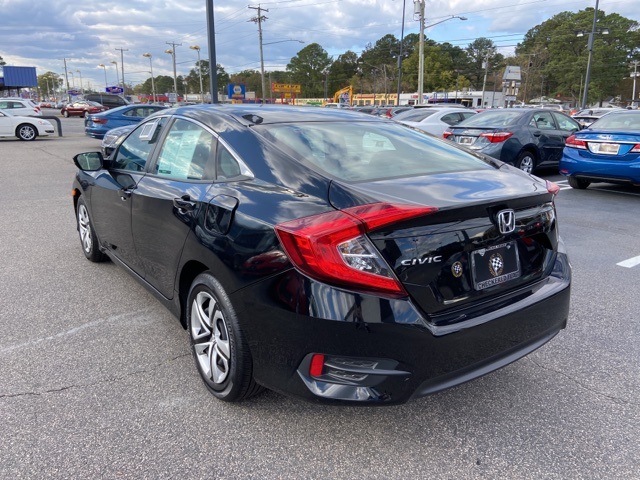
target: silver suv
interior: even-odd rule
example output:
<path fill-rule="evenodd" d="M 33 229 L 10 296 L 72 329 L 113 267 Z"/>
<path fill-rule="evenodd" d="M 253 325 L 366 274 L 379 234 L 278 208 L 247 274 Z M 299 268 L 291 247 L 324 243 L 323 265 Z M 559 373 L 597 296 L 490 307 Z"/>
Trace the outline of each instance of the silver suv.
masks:
<path fill-rule="evenodd" d="M 0 109 L 4 110 L 15 116 L 43 116 L 40 107 L 31 100 L 14 97 L 0 97 Z"/>

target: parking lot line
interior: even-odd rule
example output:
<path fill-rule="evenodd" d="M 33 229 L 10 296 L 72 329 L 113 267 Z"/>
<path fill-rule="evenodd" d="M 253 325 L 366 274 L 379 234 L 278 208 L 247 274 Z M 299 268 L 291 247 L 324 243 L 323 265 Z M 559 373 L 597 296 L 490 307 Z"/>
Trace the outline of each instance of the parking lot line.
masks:
<path fill-rule="evenodd" d="M 630 268 L 640 265 L 640 254 L 639 256 L 633 257 L 631 258 L 618 263 L 616 264 L 619 266 Z"/>

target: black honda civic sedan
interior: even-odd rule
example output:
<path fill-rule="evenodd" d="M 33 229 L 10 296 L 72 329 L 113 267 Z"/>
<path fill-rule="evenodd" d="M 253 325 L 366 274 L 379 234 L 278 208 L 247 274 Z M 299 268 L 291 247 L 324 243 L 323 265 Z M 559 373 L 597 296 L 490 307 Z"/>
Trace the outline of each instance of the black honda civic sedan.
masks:
<path fill-rule="evenodd" d="M 83 254 L 94 263 L 108 258 L 125 269 L 177 316 L 189 334 L 195 365 L 210 393 L 223 401 L 240 401 L 266 388 L 310 400 L 356 404 L 394 404 L 449 388 L 505 366 L 542 346 L 565 327 L 569 309 L 571 269 L 558 229 L 554 200 L 559 187 L 500 162 L 389 121 L 348 111 L 305 107 L 246 105 L 201 105 L 164 110 L 151 116 L 129 133 L 108 158 L 95 151 L 74 156 L 78 171 L 73 184 L 73 201 Z"/>

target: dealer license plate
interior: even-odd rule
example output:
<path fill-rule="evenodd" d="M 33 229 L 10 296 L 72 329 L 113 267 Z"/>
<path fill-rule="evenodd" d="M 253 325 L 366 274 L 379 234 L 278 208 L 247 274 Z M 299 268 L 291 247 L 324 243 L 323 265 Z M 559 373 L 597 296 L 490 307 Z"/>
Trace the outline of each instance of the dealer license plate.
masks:
<path fill-rule="evenodd" d="M 613 143 L 590 143 L 589 145 L 592 152 L 595 153 L 602 154 L 617 155 L 619 151 L 619 144 Z"/>
<path fill-rule="evenodd" d="M 471 145 L 474 143 L 475 139 L 475 137 L 469 136 L 462 136 L 458 138 L 458 143 L 462 145 Z"/>
<path fill-rule="evenodd" d="M 512 280 L 521 276 L 521 272 L 516 242 L 509 242 L 474 251 L 471 253 L 472 275 L 475 289 L 480 290 Z"/>

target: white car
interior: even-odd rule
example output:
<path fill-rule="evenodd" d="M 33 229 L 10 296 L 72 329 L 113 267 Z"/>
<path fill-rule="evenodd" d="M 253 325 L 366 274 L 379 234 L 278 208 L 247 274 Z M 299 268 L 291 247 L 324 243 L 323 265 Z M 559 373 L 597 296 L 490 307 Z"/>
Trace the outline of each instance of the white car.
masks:
<path fill-rule="evenodd" d="M 477 114 L 474 110 L 457 107 L 448 108 L 421 108 L 409 110 L 396 115 L 393 120 L 418 129 L 436 136 L 442 137 L 444 131 L 452 125 L 456 125 L 467 118 Z"/>
<path fill-rule="evenodd" d="M 28 141 L 33 140 L 38 136 L 47 136 L 54 133 L 54 126 L 48 121 L 36 117 L 18 116 L 12 114 L 4 110 L 0 110 L 0 137 L 16 137 L 21 140 Z"/>
<path fill-rule="evenodd" d="M 7 111 L 13 115 L 34 116 L 43 116 L 40 107 L 36 103 L 31 100 L 14 97 L 0 97 L 0 109 Z"/>

